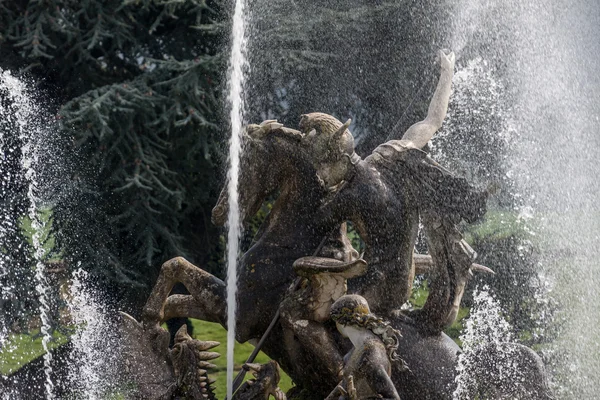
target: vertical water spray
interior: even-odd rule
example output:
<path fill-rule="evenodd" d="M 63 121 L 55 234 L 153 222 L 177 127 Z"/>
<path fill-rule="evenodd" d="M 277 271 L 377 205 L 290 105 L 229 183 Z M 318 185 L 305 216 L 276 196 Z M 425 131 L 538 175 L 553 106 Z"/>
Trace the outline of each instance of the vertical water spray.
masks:
<path fill-rule="evenodd" d="M 490 3 L 484 0 L 462 0 L 457 7 L 472 11 L 456 24 L 455 29 L 470 31 L 472 26 L 485 26 L 478 33 L 476 50 L 484 52 L 500 66 L 512 97 L 510 122 L 517 132 L 511 152 L 507 154 L 507 163 L 521 199 L 520 215 L 526 215 L 536 223 L 538 240 L 541 251 L 538 270 L 552 300 L 561 305 L 554 316 L 546 321 L 546 333 L 554 342 L 542 348 L 553 371 L 556 395 L 564 399 L 594 398 L 598 392 L 598 381 L 594 379 L 600 368 L 597 355 L 599 347 L 597 294 L 598 240 L 600 229 L 598 222 L 598 162 L 598 102 L 599 84 L 596 63 L 598 44 L 596 37 L 600 19 L 598 2 L 555 0 L 544 2 L 527 2 L 511 1 Z"/>
<path fill-rule="evenodd" d="M 10 130 L 10 124 L 7 120 L 13 115 L 9 107 L 0 101 L 0 147 L 1 151 L 0 164 L 0 197 L 3 201 L 13 195 L 11 189 L 13 178 L 10 168 L 11 161 L 7 155 L 15 150 L 8 144 L 4 132 Z M 14 289 L 10 285 L 8 281 L 8 269 L 11 262 L 10 256 L 5 252 L 0 252 L 0 302 L 3 302 L 10 298 Z M 8 209 L 11 205 L 3 205 L 3 207 L 0 211 L 0 241 L 4 246 L 7 241 L 7 236 L 16 229 L 13 222 L 8 216 Z M 4 318 L 0 318 L 0 349 L 3 348 L 8 337 L 8 330 L 7 323 Z M 5 87 L 4 80 L 4 72 L 0 71 L 0 89 Z"/>
<path fill-rule="evenodd" d="M 47 399 L 53 399 L 53 383 L 51 379 L 52 369 L 51 363 L 52 355 L 49 350 L 48 344 L 52 337 L 49 316 L 50 309 L 49 284 L 46 276 L 44 260 L 47 253 L 42 242 L 42 236 L 45 229 L 45 223 L 40 217 L 40 211 L 42 207 L 41 200 L 38 195 L 39 185 L 36 167 L 39 160 L 39 144 L 42 132 L 41 126 L 33 121 L 33 116 L 35 112 L 35 108 L 28 95 L 26 86 L 8 72 L 2 72 L 0 84 L 6 89 L 11 101 L 15 104 L 17 110 L 15 118 L 19 139 L 22 144 L 22 151 L 21 166 L 24 172 L 27 185 L 27 196 L 29 203 L 27 214 L 31 222 L 32 233 L 32 242 L 34 251 L 36 290 L 40 304 L 39 308 L 41 323 L 42 342 L 44 353 L 45 390 Z"/>
<path fill-rule="evenodd" d="M 599 382 L 594 378 L 600 370 L 597 354 L 600 348 L 598 300 L 598 238 L 600 234 L 598 196 L 600 189 L 597 178 L 600 120 L 598 113 L 600 86 L 596 67 L 598 50 L 597 32 L 600 20 L 600 6 L 595 2 L 581 0 L 517 1 L 462 0 L 451 4 L 456 7 L 453 43 L 462 46 L 469 40 L 470 50 L 484 56 L 497 66 L 510 94 L 510 115 L 502 116 L 503 120 L 514 127 L 511 149 L 506 155 L 507 173 L 513 177 L 520 200 L 516 212 L 536 222 L 538 244 L 541 250 L 538 271 L 551 299 L 561 305 L 555 318 L 560 324 L 548 319 L 545 333 L 553 342 L 543 348 L 553 371 L 556 395 L 564 399 L 597 398 Z M 471 35 L 474 27 L 481 27 L 475 36 Z"/>
<path fill-rule="evenodd" d="M 459 355 L 456 380 L 457 386 L 453 394 L 453 400 L 466 400 L 475 398 L 478 392 L 481 396 L 482 385 L 493 383 L 499 385 L 512 386 L 513 394 L 518 394 L 518 386 L 523 384 L 522 380 L 523 375 L 516 361 L 518 355 L 516 347 L 510 346 L 514 342 L 511 325 L 503 318 L 501 309 L 497 301 L 490 295 L 488 286 L 484 286 L 482 290 L 475 289 L 474 294 L 474 304 L 466 323 L 466 327 L 460 338 L 462 342 L 463 352 Z"/>
<path fill-rule="evenodd" d="M 241 227 L 238 191 L 239 168 L 241 148 L 241 140 L 244 112 L 244 99 L 243 95 L 244 71 L 246 64 L 245 54 L 246 48 L 245 25 L 245 18 L 244 14 L 245 4 L 244 0 L 236 0 L 232 28 L 232 45 L 229 69 L 229 99 L 231 108 L 230 115 L 230 120 L 232 132 L 229 150 L 230 166 L 228 176 L 228 197 L 229 201 L 228 218 L 227 273 L 227 308 L 228 312 L 227 321 L 227 398 L 231 400 L 233 392 L 233 374 L 234 360 L 235 326 L 237 280 L 237 265 L 238 251 Z"/>
<path fill-rule="evenodd" d="M 114 328 L 114 322 L 107 317 L 116 312 L 106 306 L 102 300 L 102 293 L 85 283 L 89 281 L 88 274 L 80 267 L 74 272 L 70 290 L 71 298 L 68 305 L 71 317 L 78 330 L 70 337 L 73 348 L 71 356 L 71 367 L 69 371 L 69 382 L 73 392 L 92 400 L 106 398 L 109 392 L 118 386 L 118 360 L 121 353 L 119 333 Z"/>

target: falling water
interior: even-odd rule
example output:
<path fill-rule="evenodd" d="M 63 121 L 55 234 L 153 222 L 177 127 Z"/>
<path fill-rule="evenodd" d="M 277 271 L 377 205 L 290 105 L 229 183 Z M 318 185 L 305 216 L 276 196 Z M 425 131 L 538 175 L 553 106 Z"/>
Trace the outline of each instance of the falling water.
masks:
<path fill-rule="evenodd" d="M 513 393 L 517 392 L 516 388 L 522 380 L 522 374 L 516 362 L 517 356 L 516 348 L 506 345 L 514 342 L 511 326 L 504 318 L 499 304 L 489 293 L 489 288 L 484 286 L 482 290 L 475 289 L 474 294 L 474 303 L 467 320 L 465 329 L 460 338 L 462 342 L 463 352 L 460 354 L 457 369 L 458 374 L 456 378 L 457 387 L 453 394 L 453 400 L 465 400 L 474 399 L 481 383 L 499 382 L 512 387 Z M 489 361 L 485 356 L 489 354 L 493 354 L 493 372 L 489 367 Z"/>
<path fill-rule="evenodd" d="M 509 112 L 501 116 L 500 121 L 514 129 L 510 151 L 505 154 L 508 173 L 515 183 L 515 194 L 519 196 L 516 212 L 535 222 L 541 254 L 539 273 L 549 295 L 560 305 L 556 319 L 547 321 L 546 331 L 557 338 L 541 349 L 553 374 L 556 396 L 563 399 L 595 398 L 600 389 L 597 377 L 600 372 L 600 330 L 597 269 L 600 257 L 597 244 L 600 233 L 598 198 L 600 194 L 598 182 L 600 149 L 600 83 L 597 64 L 600 3 L 581 0 L 519 1 L 462 0 L 448 5 L 454 7 L 452 46 L 464 51 L 460 56 L 481 55 L 496 68 L 507 86 L 508 96 L 503 100 Z"/>
<path fill-rule="evenodd" d="M 50 309 L 49 284 L 46 275 L 44 262 L 46 251 L 41 241 L 42 235 L 45 230 L 44 221 L 40 218 L 41 200 L 38 196 L 39 183 L 36 168 L 38 162 L 42 130 L 40 125 L 34 122 L 35 108 L 28 95 L 26 86 L 8 72 L 0 72 L 0 83 L 2 88 L 7 90 L 10 100 L 16 105 L 17 111 L 15 118 L 19 136 L 22 143 L 22 154 L 21 165 L 24 171 L 27 184 L 27 197 L 29 201 L 28 216 L 31 222 L 32 232 L 32 242 L 34 250 L 36 291 L 40 302 L 39 310 L 41 322 L 42 343 L 44 352 L 44 366 L 46 399 L 53 399 L 53 383 L 51 379 L 52 369 L 51 362 L 52 356 L 47 345 L 52 338 L 49 316 Z"/>
<path fill-rule="evenodd" d="M 11 160 L 8 159 L 8 154 L 16 151 L 8 144 L 4 132 L 10 130 L 10 124 L 6 120 L 12 116 L 13 112 L 2 102 L 0 102 L 0 141 L 0 148 L 2 151 L 2 156 L 0 159 L 0 198 L 7 199 L 14 195 L 11 192 L 11 188 L 14 177 L 10 170 Z M 11 262 L 10 256 L 5 252 L 0 252 L 0 301 L 4 302 L 5 300 L 10 298 L 15 288 L 11 286 L 8 281 L 9 269 Z M 3 207 L 0 222 L 0 243 L 5 243 L 8 235 L 18 229 L 8 216 L 8 208 L 13 205 L 7 204 L 3 201 Z M 0 349 L 3 348 L 8 337 L 8 328 L 4 319 L 0 317 Z M 0 88 L 8 90 L 8 86 L 5 82 L 8 75 L 0 70 Z"/>
<path fill-rule="evenodd" d="M 44 370 L 46 378 L 45 384 L 46 392 L 46 399 L 53 399 L 53 389 L 54 385 L 51 378 L 52 370 L 51 362 L 52 358 L 52 354 L 49 350 L 48 344 L 52 338 L 49 316 L 50 308 L 50 288 L 45 271 L 44 257 L 46 252 L 41 241 L 41 235 L 45 228 L 43 221 L 39 217 L 38 200 L 34 193 L 36 185 L 36 178 L 35 171 L 31 166 L 31 159 L 27 158 L 33 155 L 32 149 L 28 148 L 31 144 L 24 148 L 23 154 L 24 162 L 23 164 L 24 168 L 28 168 L 26 176 L 29 181 L 28 196 L 30 203 L 28 215 L 30 219 L 33 232 L 32 239 L 34 250 L 34 257 L 36 264 L 35 269 L 36 289 L 39 299 L 40 305 L 39 309 L 40 313 L 41 323 L 42 343 L 44 352 Z"/>
<path fill-rule="evenodd" d="M 234 350 L 235 340 L 235 324 L 237 281 L 237 263 L 239 242 L 241 229 L 240 220 L 240 212 L 238 200 L 238 189 L 239 169 L 244 111 L 243 87 L 245 76 L 246 61 L 245 57 L 246 45 L 244 8 L 245 8 L 244 0 L 236 0 L 232 28 L 232 46 L 229 70 L 229 99 L 231 106 L 230 119 L 232 132 L 229 153 L 230 167 L 228 175 L 228 197 L 229 201 L 228 220 L 227 269 L 227 307 L 228 311 L 227 322 L 228 331 L 227 338 L 227 398 L 232 399 L 233 385 Z"/>
<path fill-rule="evenodd" d="M 107 316 L 116 313 L 103 304 L 102 295 L 87 284 L 89 281 L 87 272 L 80 268 L 74 272 L 70 291 L 69 312 L 77 330 L 70 339 L 73 347 L 71 358 L 71 366 L 69 370 L 69 383 L 73 392 L 92 400 L 104 399 L 110 391 L 115 389 L 118 384 L 118 367 L 119 357 L 122 353 L 119 347 L 120 340 L 117 332 L 114 328 L 114 323 Z"/>

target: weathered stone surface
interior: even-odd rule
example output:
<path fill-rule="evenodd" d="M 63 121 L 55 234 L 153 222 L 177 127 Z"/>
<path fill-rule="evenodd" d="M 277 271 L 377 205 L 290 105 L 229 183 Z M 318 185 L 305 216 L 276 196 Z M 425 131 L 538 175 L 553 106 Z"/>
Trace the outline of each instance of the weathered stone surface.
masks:
<path fill-rule="evenodd" d="M 341 381 L 344 356 L 353 345 L 341 336 L 328 314 L 332 304 L 346 292 L 362 296 L 376 314 L 389 323 L 389 328 L 399 332 L 396 349 L 406 364 L 383 358 L 377 337 L 370 337 L 373 352 L 358 350 L 341 389 L 361 398 L 366 382 L 357 370 L 386 371 L 372 388 L 372 394 L 404 399 L 452 399 L 459 347 L 441 331 L 454 321 L 471 270 L 487 270 L 473 263 L 477 254 L 465 242 L 456 226 L 463 221 L 473 222 L 485 214 L 486 195 L 437 164 L 422 149 L 442 123 L 446 113 L 454 65 L 454 54 L 440 51 L 440 77 L 426 118 L 410 127 L 401 140 L 385 142 L 363 160 L 354 152 L 349 120 L 345 125 L 328 114 L 312 113 L 302 116 L 298 130 L 290 129 L 272 120 L 248 127 L 244 135 L 239 192 L 244 221 L 252 217 L 271 194 L 279 193 L 251 248 L 242 256 L 238 276 L 238 314 L 236 318 L 236 334 L 238 341 L 259 340 L 275 316 L 281 315 L 261 348 L 287 372 L 298 386 L 290 398 L 309 397 L 323 399 Z M 206 365 L 198 343 L 182 333 L 174 349 L 169 350 L 158 324 L 172 317 L 193 317 L 225 324 L 225 286 L 222 281 L 179 257 L 166 262 L 143 312 L 142 324 L 130 322 L 129 329 L 140 350 L 131 354 L 132 363 L 145 363 L 139 378 L 147 391 L 186 398 L 203 398 L 202 386 L 193 371 Z M 262 366 L 248 365 L 260 378 L 243 387 L 247 398 L 283 397 L 277 389 L 278 364 Z M 416 266 L 429 273 L 430 293 L 423 309 L 404 312 L 400 309 L 409 297 Z M 424 225 L 431 257 L 412 255 L 420 222 Z M 361 259 L 346 235 L 345 221 L 350 221 L 367 246 Z M 214 223 L 224 224 L 229 201 L 224 188 L 211 216 Z M 172 286 L 182 282 L 191 294 L 169 296 Z M 532 367 L 533 376 L 543 376 L 543 370 Z M 299 275 L 303 280 L 300 285 L 292 285 Z M 397 393 L 388 390 L 390 381 Z M 152 350 L 145 356 L 143 348 Z"/>

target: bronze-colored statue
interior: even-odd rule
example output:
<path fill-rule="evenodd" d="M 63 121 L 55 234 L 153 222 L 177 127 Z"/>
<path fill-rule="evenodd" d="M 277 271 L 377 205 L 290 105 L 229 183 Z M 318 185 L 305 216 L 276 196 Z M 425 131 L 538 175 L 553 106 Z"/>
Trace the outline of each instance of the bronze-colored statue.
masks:
<path fill-rule="evenodd" d="M 281 365 L 299 387 L 309 389 L 314 398 L 324 398 L 339 383 L 343 356 L 352 346 L 351 342 L 342 338 L 326 312 L 337 298 L 347 292 L 364 296 L 374 313 L 389 321 L 389 327 L 403 333 L 398 338 L 398 351 L 409 368 L 367 352 L 373 371 L 382 366 L 397 392 L 379 393 L 379 386 L 370 387 L 376 393 L 401 399 L 451 399 L 459 347 L 441 331 L 454 321 L 470 270 L 486 268 L 473 264 L 476 254 L 463 239 L 456 226 L 462 221 L 473 222 L 485 213 L 486 193 L 478 191 L 437 164 L 422 149 L 441 125 L 446 113 L 454 65 L 454 54 L 440 51 L 441 75 L 426 118 L 410 127 L 401 140 L 392 140 L 377 147 L 364 161 L 355 152 L 349 126 L 326 114 L 313 112 L 302 117 L 299 130 L 287 128 L 273 120 L 248 126 L 244 134 L 239 191 L 243 220 L 251 218 L 269 195 L 279 192 L 270 213 L 259 230 L 250 249 L 241 258 L 238 277 L 238 313 L 236 317 L 236 337 L 239 342 L 259 339 L 279 311 L 283 317 L 266 338 L 262 350 Z M 173 354 L 166 348 L 159 323 L 173 317 L 193 317 L 226 325 L 225 283 L 179 257 L 166 262 L 142 313 L 142 322 L 150 348 L 165 365 L 174 364 Z M 428 266 L 430 294 L 423 309 L 407 313 L 399 310 L 409 297 L 415 272 L 420 267 Z M 367 272 L 358 277 L 360 262 L 346 235 L 344 221 L 351 221 L 366 244 L 364 259 L 368 265 Z M 412 255 L 420 220 L 424 225 L 431 256 Z M 228 202 L 225 188 L 213 212 L 213 222 L 223 225 L 227 214 Z M 176 282 L 185 284 L 191 295 L 168 295 Z M 297 273 L 307 280 L 297 293 L 289 289 Z M 353 386 L 362 388 L 370 379 L 358 381 L 353 373 Z M 317 356 L 327 350 L 327 357 Z M 349 363 L 347 371 L 357 366 Z"/>
<path fill-rule="evenodd" d="M 364 161 L 357 156 L 353 147 L 354 140 L 348 128 L 350 121 L 343 124 L 333 117 L 322 113 L 312 113 L 303 116 L 300 123 L 307 144 L 313 155 L 313 164 L 320 182 L 334 193 L 326 206 L 321 208 L 324 218 L 338 224 L 346 220 L 352 221 L 366 245 L 365 260 L 371 265 L 366 275 L 350 282 L 350 291 L 364 296 L 376 313 L 387 313 L 400 308 L 409 299 L 414 273 L 412 259 L 420 215 L 428 228 L 433 224 L 438 228 L 441 221 L 432 221 L 435 217 L 425 217 L 431 214 L 445 218 L 444 232 L 459 233 L 453 227 L 463 219 L 471 222 L 482 216 L 485 211 L 485 193 L 478 193 L 463 180 L 452 176 L 427 157 L 421 149 L 441 126 L 447 110 L 454 65 L 454 54 L 439 51 L 441 70 L 440 78 L 425 120 L 412 125 L 400 140 L 392 140 L 378 147 Z M 427 315 L 420 324 L 424 330 L 439 332 L 453 320 L 454 305 L 463 297 L 461 287 L 476 254 L 466 246 L 460 247 L 452 245 L 449 252 L 466 254 L 466 258 L 456 255 L 465 263 L 459 267 L 454 265 L 456 274 L 445 274 L 446 263 L 442 259 L 434 263 L 446 280 L 438 289 L 444 293 L 440 296 L 430 296 L 423 312 Z M 445 239 L 437 235 L 427 235 L 431 243 Z M 448 282 L 449 276 L 455 277 L 455 282 Z"/>

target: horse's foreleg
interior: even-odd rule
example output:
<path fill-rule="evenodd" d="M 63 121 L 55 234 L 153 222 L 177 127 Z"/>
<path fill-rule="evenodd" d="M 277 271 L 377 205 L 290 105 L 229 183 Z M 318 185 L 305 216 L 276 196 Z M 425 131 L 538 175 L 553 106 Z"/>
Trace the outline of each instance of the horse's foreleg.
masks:
<path fill-rule="evenodd" d="M 164 305 L 164 319 L 167 320 L 174 318 L 192 318 L 210 322 L 221 323 L 221 320 L 225 318 L 224 311 L 219 312 L 220 306 L 214 305 L 209 302 L 201 302 L 191 295 L 183 295 L 177 294 L 168 297 Z"/>
<path fill-rule="evenodd" d="M 142 318 L 145 323 L 159 323 L 165 320 L 176 316 L 185 317 L 192 316 L 183 314 L 189 311 L 196 316 L 200 316 L 205 320 L 225 324 L 226 316 L 225 286 L 224 282 L 214 276 L 190 263 L 182 257 L 176 257 L 163 264 L 157 281 L 143 309 Z M 171 296 L 174 300 L 170 300 L 169 294 L 176 283 L 182 283 L 192 295 L 188 296 Z M 177 307 L 182 307 L 178 311 Z"/>

